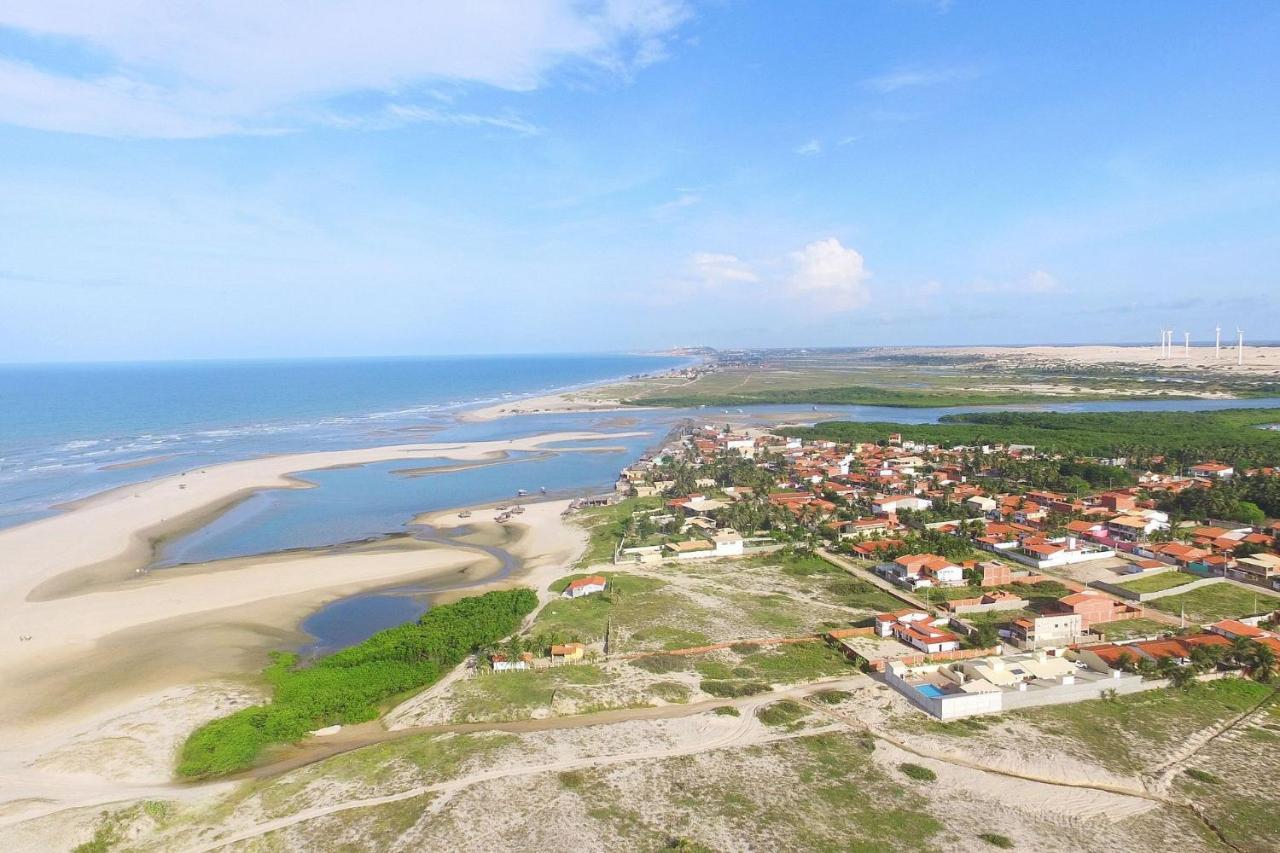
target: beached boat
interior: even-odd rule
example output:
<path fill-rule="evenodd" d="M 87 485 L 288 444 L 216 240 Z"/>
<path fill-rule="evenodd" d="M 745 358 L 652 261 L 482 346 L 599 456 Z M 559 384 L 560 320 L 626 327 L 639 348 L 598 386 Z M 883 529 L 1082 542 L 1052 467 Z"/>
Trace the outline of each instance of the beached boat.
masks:
<path fill-rule="evenodd" d="M 464 510 L 458 513 L 458 518 L 469 518 L 472 514 L 470 510 Z"/>
<path fill-rule="evenodd" d="M 525 507 L 517 505 L 512 507 L 509 514 L 521 514 L 525 512 Z"/>

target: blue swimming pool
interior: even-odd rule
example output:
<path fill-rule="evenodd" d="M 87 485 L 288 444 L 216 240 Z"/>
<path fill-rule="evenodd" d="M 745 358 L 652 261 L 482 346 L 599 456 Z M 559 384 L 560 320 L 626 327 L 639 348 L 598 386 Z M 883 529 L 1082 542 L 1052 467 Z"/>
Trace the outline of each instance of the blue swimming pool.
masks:
<path fill-rule="evenodd" d="M 941 697 L 945 693 L 939 688 L 932 684 L 923 684 L 914 688 L 920 693 L 931 698 Z"/>

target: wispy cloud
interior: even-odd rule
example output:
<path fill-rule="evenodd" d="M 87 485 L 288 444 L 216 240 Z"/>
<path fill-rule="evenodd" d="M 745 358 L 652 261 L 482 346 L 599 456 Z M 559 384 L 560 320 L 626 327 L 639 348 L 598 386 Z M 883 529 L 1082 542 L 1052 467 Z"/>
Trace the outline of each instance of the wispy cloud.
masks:
<path fill-rule="evenodd" d="M 689 261 L 689 265 L 695 278 L 706 286 L 718 287 L 726 284 L 741 283 L 754 283 L 759 281 L 759 277 L 752 267 L 735 255 L 719 253 L 701 252 L 694 254 Z"/>
<path fill-rule="evenodd" d="M 517 117 L 442 109 L 430 86 L 486 87 L 517 92 L 538 89 L 559 74 L 585 68 L 623 76 L 664 58 L 669 41 L 690 14 L 683 0 L 538 0 L 504 4 L 433 2 L 402 0 L 344 0 L 308 5 L 304 12 L 290 4 L 232 0 L 212 5 L 186 0 L 105 0 L 89 5 L 45 0 L 10 0 L 0 7 L 0 27 L 42 49 L 27 51 L 30 61 L 0 60 L 0 122 L 40 129 L 118 137 L 178 138 L 294 130 L 314 122 L 332 124 L 336 112 L 353 128 L 411 120 L 458 126 L 485 126 L 527 135 L 534 125 Z M 348 95 L 373 96 L 369 113 L 336 111 L 331 102 Z M 425 105 L 404 102 L 403 92 L 421 86 Z M 88 53 L 99 59 L 90 66 L 76 59 Z"/>
<path fill-rule="evenodd" d="M 863 85 L 874 91 L 885 94 L 908 88 L 924 87 L 969 80 L 979 77 L 979 70 L 970 66 L 956 66 L 952 67 L 904 67 L 863 80 Z"/>
<path fill-rule="evenodd" d="M 813 156 L 821 153 L 823 149 L 823 144 L 821 140 L 815 138 L 806 142 L 794 149 L 795 153 L 802 156 Z"/>

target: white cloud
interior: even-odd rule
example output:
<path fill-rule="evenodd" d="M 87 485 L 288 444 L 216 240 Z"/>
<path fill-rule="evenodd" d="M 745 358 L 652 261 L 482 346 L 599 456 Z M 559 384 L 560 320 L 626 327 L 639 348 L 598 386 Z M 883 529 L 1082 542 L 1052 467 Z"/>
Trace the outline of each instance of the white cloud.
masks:
<path fill-rule="evenodd" d="M 869 78 L 863 81 L 864 86 L 877 92 L 885 94 L 907 88 L 929 86 L 972 79 L 980 75 L 973 67 L 943 67 L 937 68 L 909 67 L 899 69 Z"/>
<path fill-rule="evenodd" d="M 51 130 L 129 137 L 185 137 L 295 129 L 325 117 L 316 107 L 338 96 L 355 95 L 374 102 L 372 114 L 386 112 L 385 99 L 405 109 L 405 93 L 424 83 L 477 84 L 514 92 L 540 88 L 554 73 L 581 71 L 624 75 L 663 58 L 669 38 L 689 14 L 682 0 L 524 0 L 509 3 L 409 0 L 315 0 L 311 2 L 228 0 L 212 4 L 195 0 L 104 0 L 91 4 L 70 0 L 9 0 L 0 7 L 0 25 L 30 38 L 43 52 L 39 65 L 0 60 L 0 122 Z M 400 119 L 500 127 L 505 119 L 516 132 L 529 132 L 523 120 L 431 110 L 419 116 L 402 115 Z"/>
<path fill-rule="evenodd" d="M 788 288 L 793 294 L 815 299 L 824 307 L 834 311 L 847 311 L 862 307 L 869 303 L 871 295 L 865 283 L 871 276 L 860 253 L 853 249 L 844 247 L 835 237 L 812 242 L 790 256 L 795 268 L 788 282 Z"/>
<path fill-rule="evenodd" d="M 689 264 L 695 277 L 704 285 L 715 287 L 733 283 L 754 283 L 759 281 L 759 277 L 750 266 L 735 255 L 715 253 L 700 252 L 694 254 L 690 259 Z"/>
<path fill-rule="evenodd" d="M 795 153 L 804 156 L 812 156 L 821 153 L 823 146 L 821 141 L 817 139 L 812 139 L 801 145 L 795 149 Z"/>

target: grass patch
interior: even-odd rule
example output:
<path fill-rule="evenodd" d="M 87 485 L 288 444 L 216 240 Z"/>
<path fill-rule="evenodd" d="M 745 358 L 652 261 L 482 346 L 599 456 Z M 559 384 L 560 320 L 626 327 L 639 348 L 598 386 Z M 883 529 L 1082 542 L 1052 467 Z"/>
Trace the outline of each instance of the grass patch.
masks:
<path fill-rule="evenodd" d="M 1261 590 L 1244 589 L 1228 581 L 1202 587 L 1187 592 L 1153 600 L 1145 604 L 1162 611 L 1175 614 L 1181 613 L 1184 607 L 1188 620 L 1200 624 L 1249 615 L 1258 612 L 1273 610 L 1280 607 L 1280 598 Z"/>
<path fill-rule="evenodd" d="M 756 716 L 765 725 L 777 727 L 791 727 L 809 714 L 808 710 L 798 703 L 791 700 L 784 700 L 767 705 L 759 710 Z"/>
<path fill-rule="evenodd" d="M 824 690 L 813 694 L 812 698 L 825 704 L 834 705 L 838 704 L 849 698 L 852 694 L 846 691 L 838 690 Z"/>
<path fill-rule="evenodd" d="M 1090 629 L 1101 635 L 1109 642 L 1114 642 L 1122 640 L 1159 635 L 1171 630 L 1170 626 L 1153 620 L 1138 618 L 1096 624 Z"/>
<path fill-rule="evenodd" d="M 687 686 L 676 682 L 658 682 L 648 686 L 647 691 L 652 695 L 669 703 L 676 704 L 684 704 L 688 702 L 691 692 Z"/>
<path fill-rule="evenodd" d="M 496 642 L 514 631 L 537 603 L 536 594 L 528 588 L 488 593 L 429 610 L 420 620 L 374 634 L 365 641 L 301 669 L 295 668 L 297 655 L 278 654 L 263 675 L 274 690 L 271 703 L 247 708 L 202 726 L 190 735 L 182 747 L 177 773 L 185 778 L 205 778 L 234 772 L 252 766 L 268 745 L 294 742 L 313 729 L 330 725 L 362 722 L 377 718 L 381 702 L 432 683 L 479 645 Z"/>
<path fill-rule="evenodd" d="M 1003 849 L 1010 849 L 1014 847 L 1014 842 L 1009 837 L 995 833 L 980 833 L 978 838 L 990 845 Z"/>
<path fill-rule="evenodd" d="M 612 675 L 596 666 L 580 664 L 558 667 L 548 670 L 528 670 L 497 673 L 478 677 L 459 684 L 454 690 L 455 706 L 455 718 L 460 721 L 489 721 L 525 719 L 537 708 L 551 707 L 558 694 L 577 698 L 584 693 L 573 690 L 575 686 L 590 686 L 604 684 L 612 680 Z"/>
<path fill-rule="evenodd" d="M 852 675 L 857 671 L 848 660 L 829 646 L 819 641 L 782 644 L 761 648 L 742 658 L 741 667 L 750 670 L 750 677 L 776 684 L 792 684 L 840 674 Z"/>
<path fill-rule="evenodd" d="M 930 782 L 935 781 L 937 777 L 935 772 L 924 766 L 912 763 L 902 763 L 898 765 L 899 769 L 903 774 L 916 781 Z"/>
<path fill-rule="evenodd" d="M 1019 711 L 1009 715 L 1023 719 L 1048 734 L 1064 736 L 1078 743 L 1090 756 L 1109 769 L 1125 773 L 1140 772 L 1153 757 L 1157 757 L 1193 733 L 1252 708 L 1270 694 L 1271 688 L 1242 678 L 1226 678 L 1221 680 L 1197 683 L 1188 689 L 1158 689 L 1107 700 L 1097 700 Z"/>
<path fill-rule="evenodd" d="M 1184 771 L 1189 778 L 1202 783 L 1215 785 L 1220 784 L 1222 780 L 1217 776 L 1207 771 L 1201 770 L 1197 768 L 1189 768 Z"/>
<path fill-rule="evenodd" d="M 719 698 L 736 698 L 770 692 L 770 685 L 758 682 L 706 680 L 704 679 L 699 686 L 702 691 Z"/>
<path fill-rule="evenodd" d="M 686 656 L 666 654 L 656 654 L 630 660 L 629 664 L 648 672 L 657 674 L 686 671 L 693 667 Z"/>
<path fill-rule="evenodd" d="M 1197 580 L 1195 576 L 1180 572 L 1170 571 L 1150 575 L 1130 580 L 1119 581 L 1118 585 L 1137 593 L 1144 593 L 1157 592 L 1182 586 Z"/>
<path fill-rule="evenodd" d="M 721 706 L 714 709 L 713 713 L 717 715 L 735 717 L 739 717 L 740 713 L 739 709 L 733 706 Z"/>

